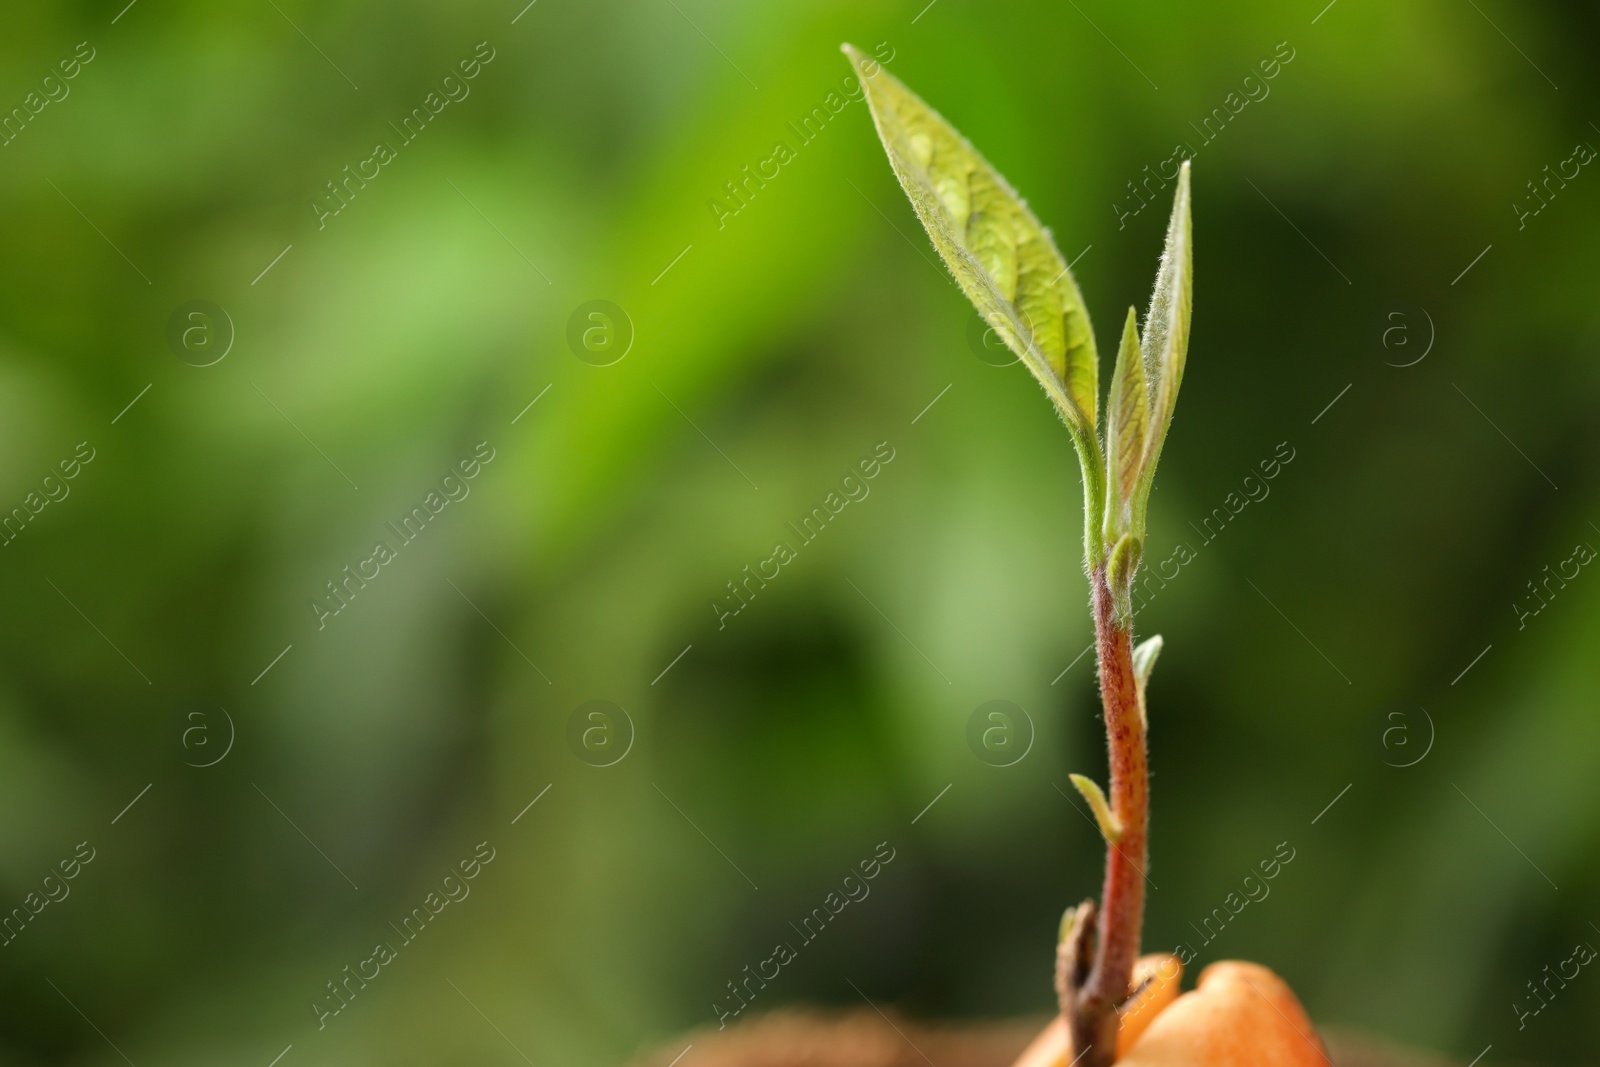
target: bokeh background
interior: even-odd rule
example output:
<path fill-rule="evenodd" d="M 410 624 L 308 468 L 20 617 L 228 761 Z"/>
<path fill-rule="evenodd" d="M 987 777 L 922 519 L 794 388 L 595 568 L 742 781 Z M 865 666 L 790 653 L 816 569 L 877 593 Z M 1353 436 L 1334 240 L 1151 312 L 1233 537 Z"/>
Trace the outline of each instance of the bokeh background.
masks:
<path fill-rule="evenodd" d="M 884 842 L 895 859 L 751 1006 L 873 1004 L 936 1020 L 1049 1012 L 1053 934 L 1063 907 L 1098 891 L 1101 845 L 1065 774 L 1103 774 L 1073 455 L 1035 383 L 970 344 L 971 310 L 935 262 L 858 102 L 849 103 L 731 218 L 710 206 L 850 74 L 839 42 L 875 48 L 1024 192 L 1075 267 L 1106 354 L 1125 309 L 1148 300 L 1171 190 L 1127 218 L 1128 185 L 1186 141 L 1195 151 L 1196 307 L 1188 375 L 1152 504 L 1151 556 L 1196 551 L 1138 620 L 1168 643 L 1151 687 L 1154 830 L 1146 944 L 1264 961 L 1291 980 L 1316 1018 L 1480 1062 L 1591 1063 L 1600 1040 L 1600 977 L 1586 968 L 1536 1014 L 1528 987 L 1600 937 L 1600 576 L 1528 588 L 1600 542 L 1596 269 L 1600 174 L 1528 188 L 1600 141 L 1594 5 L 1463 0 L 1404 3 L 724 3 L 690 0 L 214 4 L 120 0 L 7 8 L 0 104 L 28 118 L 0 154 L 0 506 L 34 508 L 0 553 L 0 892 L 8 910 L 59 892 L 0 949 L 0 1060 L 25 1065 L 282 1062 L 616 1065 L 715 1020 L 728 989 Z M 745 610 L 720 626 L 714 603 L 882 443 L 894 460 Z M 483 842 L 494 861 L 322 1029 L 313 1005 Z M 335 616 L 319 619 L 314 602 L 481 443 L 495 458 Z M 321 228 L 311 204 L 474 53 L 494 58 Z M 1033 743 L 1010 767 L 982 761 L 966 739 L 973 710 L 995 699 L 1026 709 Z M 627 353 L 612 365 L 567 343 L 573 311 L 595 299 L 619 306 Z M 1194 928 L 1285 841 L 1295 860 L 1208 945 Z M 1294 56 L 1209 144 L 1197 128 L 1265 58 Z M 1294 459 L 1208 543 L 1201 523 L 1281 448 Z M 598 698 L 622 707 L 588 749 L 568 739 L 575 708 Z M 81 45 L 94 56 L 34 114 L 28 98 Z M 69 882 L 44 882 L 83 842 L 95 857 Z M 83 442 L 94 457 L 69 481 L 43 481 Z M 226 311 L 178 324 L 173 315 L 195 299 Z"/>

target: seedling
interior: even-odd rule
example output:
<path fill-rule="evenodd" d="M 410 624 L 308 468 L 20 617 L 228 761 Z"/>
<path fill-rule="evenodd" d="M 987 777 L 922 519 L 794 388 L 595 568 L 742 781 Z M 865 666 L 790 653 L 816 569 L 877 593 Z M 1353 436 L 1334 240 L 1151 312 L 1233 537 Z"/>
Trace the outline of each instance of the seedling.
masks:
<path fill-rule="evenodd" d="M 1099 681 L 1110 754 L 1109 796 L 1088 776 L 1070 776 L 1093 812 L 1108 848 L 1103 893 L 1098 908 L 1092 899 L 1066 911 L 1058 943 L 1056 983 L 1067 1044 L 1040 1061 L 1106 1067 L 1117 1059 L 1120 1028 L 1125 1046 L 1146 1030 L 1156 1013 L 1185 1015 L 1167 1007 L 1177 990 L 1177 960 L 1164 974 L 1139 959 L 1147 852 L 1148 799 L 1146 687 L 1163 641 L 1157 635 L 1135 646 L 1131 589 L 1142 555 L 1150 490 L 1184 372 L 1190 325 L 1192 258 L 1189 162 L 1182 163 L 1156 284 L 1142 328 L 1131 306 L 1124 321 L 1101 432 L 1096 341 L 1082 296 L 1052 237 L 999 173 L 939 114 L 862 52 L 848 45 L 842 47 L 858 71 L 876 127 L 894 171 L 942 259 L 978 312 L 1036 377 L 1069 432 L 1081 466 L 1084 495 L 1084 554 L 1095 631 Z M 1246 986 L 1288 1020 L 1264 987 L 1280 983 L 1265 968 L 1234 963 L 1248 972 L 1220 974 L 1195 994 L 1225 999 L 1247 996 Z M 1257 1010 L 1228 1000 L 1226 1007 L 1251 1015 Z M 1299 1014 L 1292 994 L 1281 988 L 1292 1010 Z"/>

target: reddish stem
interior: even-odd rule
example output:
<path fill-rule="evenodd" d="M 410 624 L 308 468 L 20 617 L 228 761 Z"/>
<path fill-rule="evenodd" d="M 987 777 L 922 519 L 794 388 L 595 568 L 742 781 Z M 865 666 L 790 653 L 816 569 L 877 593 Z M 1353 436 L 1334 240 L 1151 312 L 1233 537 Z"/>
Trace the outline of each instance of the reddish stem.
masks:
<path fill-rule="evenodd" d="M 1123 830 L 1115 845 L 1108 842 L 1106 871 L 1098 922 L 1093 966 L 1077 996 L 1071 1019 L 1075 1047 L 1088 1050 L 1079 1067 L 1108 1067 L 1116 1060 L 1117 1009 L 1129 996 L 1133 966 L 1139 954 L 1144 900 L 1144 870 L 1147 863 L 1148 775 L 1145 728 L 1132 658 L 1132 635 L 1126 621 L 1119 622 L 1103 564 L 1090 574 L 1101 694 L 1110 755 L 1110 805 Z"/>

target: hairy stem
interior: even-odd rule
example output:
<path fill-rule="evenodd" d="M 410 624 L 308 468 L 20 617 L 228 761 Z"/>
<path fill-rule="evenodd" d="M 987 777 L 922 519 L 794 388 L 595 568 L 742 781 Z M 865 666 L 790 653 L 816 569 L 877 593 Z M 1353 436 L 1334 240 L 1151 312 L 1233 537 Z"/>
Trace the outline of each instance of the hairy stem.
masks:
<path fill-rule="evenodd" d="M 1144 869 L 1147 863 L 1148 773 L 1145 731 L 1132 655 L 1131 619 L 1118 619 L 1104 561 L 1090 572 L 1101 694 L 1110 755 L 1110 805 L 1122 828 L 1119 841 L 1108 844 L 1104 887 L 1100 906 L 1093 964 L 1073 1006 L 1071 1021 L 1075 1047 L 1087 1051 L 1080 1067 L 1109 1067 L 1116 1059 L 1117 1009 L 1129 995 L 1132 969 L 1139 954 L 1144 900 Z"/>
<path fill-rule="evenodd" d="M 1083 435 L 1073 434 L 1074 446 L 1079 460 L 1083 481 L 1085 502 L 1084 513 L 1084 560 L 1100 560 L 1106 555 L 1100 514 L 1104 511 L 1106 492 L 1103 457 L 1093 437 L 1085 439 Z M 1066 421 L 1067 416 L 1058 405 L 1058 411 Z"/>

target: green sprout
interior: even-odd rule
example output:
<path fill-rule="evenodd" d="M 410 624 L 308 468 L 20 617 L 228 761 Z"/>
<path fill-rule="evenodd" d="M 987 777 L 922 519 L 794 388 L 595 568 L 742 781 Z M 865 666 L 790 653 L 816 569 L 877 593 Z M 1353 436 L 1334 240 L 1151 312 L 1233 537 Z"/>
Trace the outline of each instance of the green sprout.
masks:
<path fill-rule="evenodd" d="M 1109 800 L 1095 781 L 1076 773 L 1071 779 L 1090 805 L 1108 847 L 1104 887 L 1099 908 L 1091 900 L 1066 911 L 1057 952 L 1057 992 L 1083 1067 L 1105 1067 L 1115 1061 L 1119 1011 L 1129 1002 L 1134 964 L 1139 955 L 1148 823 L 1145 687 L 1162 643 L 1158 635 L 1134 647 L 1131 589 L 1143 553 L 1149 492 L 1181 384 L 1189 335 L 1192 263 L 1189 163 L 1183 162 L 1151 303 L 1141 330 L 1132 306 L 1124 322 L 1101 433 L 1099 416 L 1098 353 L 1087 309 L 1071 272 L 1049 233 L 1000 174 L 944 119 L 872 59 L 847 43 L 843 48 L 860 75 L 872 116 L 893 170 L 940 255 L 975 308 L 1040 382 L 1070 434 L 1080 463 L 1084 490 L 1084 553 L 1095 629 L 1099 680 L 1110 755 Z"/>

